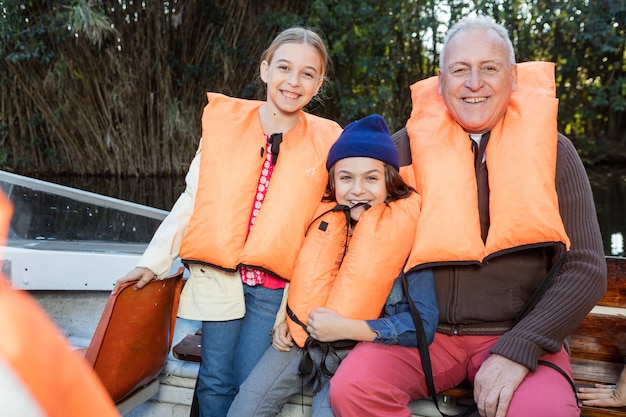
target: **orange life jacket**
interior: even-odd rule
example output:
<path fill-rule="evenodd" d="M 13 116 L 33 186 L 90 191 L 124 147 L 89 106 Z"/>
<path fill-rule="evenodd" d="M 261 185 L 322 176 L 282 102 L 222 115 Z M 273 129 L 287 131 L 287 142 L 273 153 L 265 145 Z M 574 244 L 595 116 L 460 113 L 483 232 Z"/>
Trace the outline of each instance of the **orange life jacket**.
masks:
<path fill-rule="evenodd" d="M 299 124 L 284 134 L 279 155 L 263 205 L 248 236 L 248 226 L 263 164 L 266 142 L 258 111 L 264 102 L 232 98 L 219 94 L 209 93 L 202 120 L 202 146 L 199 184 L 194 203 L 194 209 L 181 245 L 181 259 L 186 262 L 203 263 L 234 271 L 241 264 L 262 268 L 286 279 L 291 279 L 294 264 L 306 230 L 321 199 L 327 180 L 325 164 L 329 148 L 341 133 L 341 127 L 333 121 L 301 112 Z"/>
<path fill-rule="evenodd" d="M 490 199 L 490 225 L 486 243 L 481 239 L 474 158 L 468 134 L 454 121 L 438 91 L 438 79 L 433 77 L 411 85 L 413 108 L 407 127 L 411 145 L 412 165 L 416 188 L 422 197 L 421 214 L 418 223 L 415 243 L 407 267 L 435 262 L 456 261 L 482 261 L 487 257 L 508 249 L 544 243 L 561 242 L 569 249 L 569 240 L 565 232 L 560 215 L 555 185 L 558 101 L 555 97 L 554 64 L 545 62 L 518 63 L 518 82 L 505 115 L 492 130 L 486 151 Z"/>
<path fill-rule="evenodd" d="M 90 416 L 107 417 L 120 416 L 114 404 L 97 376 L 80 355 L 70 350 L 67 342 L 52 321 L 28 294 L 11 288 L 5 277 L 0 275 L 0 357 L 10 368 L 37 404 L 37 408 L 50 417 L 77 417 Z M 5 244 L 12 211 L 12 207 L 4 195 L 0 192 L 0 244 Z"/>
<path fill-rule="evenodd" d="M 302 323 L 306 323 L 310 310 L 319 307 L 328 307 L 348 318 L 365 320 L 379 317 L 393 284 L 403 267 L 414 239 L 416 221 L 419 216 L 420 197 L 414 193 L 409 197 L 389 203 L 373 206 L 362 214 L 351 236 L 348 240 L 346 214 L 341 211 L 330 211 L 315 219 L 309 229 L 294 271 L 294 276 L 290 285 L 287 304 L 289 309 Z M 289 330 L 297 345 L 302 347 L 308 335 L 301 325 L 288 318 Z M 321 204 L 320 212 L 324 213 L 333 207 L 335 203 Z"/>

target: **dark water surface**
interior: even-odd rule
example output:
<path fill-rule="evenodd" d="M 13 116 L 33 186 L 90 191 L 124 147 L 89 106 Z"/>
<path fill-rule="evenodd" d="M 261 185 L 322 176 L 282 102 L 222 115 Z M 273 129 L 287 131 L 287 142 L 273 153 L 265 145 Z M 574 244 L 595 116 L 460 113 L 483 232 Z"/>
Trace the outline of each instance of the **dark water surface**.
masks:
<path fill-rule="evenodd" d="M 607 255 L 625 256 L 624 248 L 626 233 L 626 167 L 613 167 L 607 168 L 587 169 L 590 181 L 594 194 L 594 199 L 604 243 L 605 253 Z"/>
<path fill-rule="evenodd" d="M 130 178 L 108 177 L 65 177 L 47 178 L 46 180 L 68 186 L 85 190 L 166 210 L 170 210 L 175 201 L 183 190 L 185 185 L 183 176 L 178 177 L 134 177 Z M 592 188 L 600 226 L 604 241 L 605 255 L 611 255 L 624 256 L 624 238 L 626 234 L 626 167 L 611 167 L 591 168 L 587 170 Z"/>

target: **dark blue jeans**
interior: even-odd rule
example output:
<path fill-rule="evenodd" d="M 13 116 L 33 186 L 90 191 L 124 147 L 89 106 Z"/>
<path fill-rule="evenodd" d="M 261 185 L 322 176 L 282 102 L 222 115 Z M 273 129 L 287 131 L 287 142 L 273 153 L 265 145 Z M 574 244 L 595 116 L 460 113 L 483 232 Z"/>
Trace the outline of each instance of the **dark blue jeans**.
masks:
<path fill-rule="evenodd" d="M 274 290 L 259 286 L 244 285 L 244 293 L 246 309 L 245 316 L 241 319 L 226 321 L 202 321 L 202 362 L 199 372 L 197 386 L 198 403 L 201 417 L 225 417 L 239 387 L 271 344 L 271 332 L 282 298 L 283 290 Z"/>

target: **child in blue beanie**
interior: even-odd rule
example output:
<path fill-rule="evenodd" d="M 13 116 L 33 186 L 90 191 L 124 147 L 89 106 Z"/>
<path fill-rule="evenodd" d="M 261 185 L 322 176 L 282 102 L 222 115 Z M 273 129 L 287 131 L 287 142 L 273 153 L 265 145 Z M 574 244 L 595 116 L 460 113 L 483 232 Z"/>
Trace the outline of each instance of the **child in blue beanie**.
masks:
<path fill-rule="evenodd" d="M 387 125 L 384 119 L 380 115 L 374 114 L 350 124 L 345 128 L 336 142 L 332 145 L 327 160 L 326 167 L 329 172 L 331 168 L 337 161 L 345 158 L 354 157 L 365 157 L 378 160 L 384 163 L 391 165 L 397 171 L 399 171 L 399 159 L 397 151 L 389 133 Z"/>
<path fill-rule="evenodd" d="M 273 343 L 241 387 L 229 411 L 228 417 L 276 416 L 291 396 L 302 391 L 304 385 L 311 384 L 313 390 L 312 417 L 334 416 L 328 400 L 329 381 L 342 360 L 357 342 L 372 342 L 390 345 L 417 346 L 417 337 L 403 285 L 403 268 L 411 248 L 419 211 L 419 197 L 413 188 L 407 185 L 399 173 L 399 158 L 385 121 L 381 116 L 373 114 L 348 125 L 330 149 L 326 164 L 329 174 L 326 190 L 316 218 L 309 226 L 288 291 L 288 299 L 273 331 Z M 405 277 L 410 297 L 416 305 L 424 325 L 426 340 L 431 344 L 437 326 L 438 314 L 432 270 L 409 271 Z"/>

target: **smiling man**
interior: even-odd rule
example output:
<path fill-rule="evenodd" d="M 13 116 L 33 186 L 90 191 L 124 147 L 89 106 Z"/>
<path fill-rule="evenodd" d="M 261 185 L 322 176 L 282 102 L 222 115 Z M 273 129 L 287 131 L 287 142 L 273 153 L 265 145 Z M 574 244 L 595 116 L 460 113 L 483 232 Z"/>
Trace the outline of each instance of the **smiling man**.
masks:
<path fill-rule="evenodd" d="M 457 35 L 450 38 L 442 56 L 442 63 L 439 78 L 439 91 L 451 115 L 466 132 L 481 134 L 490 131 L 504 116 L 517 82 L 517 69 L 512 49 L 502 36 L 494 30 L 477 28 L 477 29 L 460 31 Z"/>
<path fill-rule="evenodd" d="M 555 96 L 554 64 L 543 62 L 516 64 L 512 45 L 505 28 L 486 17 L 463 18 L 448 31 L 441 55 L 439 75 L 412 85 L 413 110 L 405 128 L 394 135 L 396 143 L 410 144 L 412 165 L 407 167 L 423 200 L 410 265 L 433 267 L 439 307 L 439 325 L 435 339 L 429 348 L 435 392 L 450 389 L 467 378 L 474 385 L 474 398 L 481 417 L 571 417 L 580 415 L 571 381 L 572 371 L 564 342 L 604 293 L 606 286 L 606 264 L 590 186 L 582 164 L 571 141 L 557 132 L 558 101 Z M 330 401 L 337 416 L 410 416 L 409 401 L 430 396 L 419 352 L 408 347 L 360 344 L 345 359 L 331 382 Z"/>

